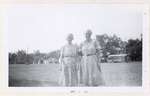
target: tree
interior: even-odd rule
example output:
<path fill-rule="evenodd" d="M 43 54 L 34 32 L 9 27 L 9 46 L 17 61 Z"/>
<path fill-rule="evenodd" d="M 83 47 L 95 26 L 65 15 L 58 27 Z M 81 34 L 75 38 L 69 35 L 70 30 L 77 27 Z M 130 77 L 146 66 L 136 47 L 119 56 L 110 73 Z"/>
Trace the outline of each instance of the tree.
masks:
<path fill-rule="evenodd" d="M 126 49 L 125 51 L 126 46 L 126 42 L 121 40 L 122 39 L 118 37 L 114 34 L 113 36 L 108 36 L 107 34 L 103 34 L 101 35 L 97 35 L 96 38 L 102 48 L 102 53 L 104 58 L 107 59 L 108 55 L 111 54 L 125 53 Z"/>
<path fill-rule="evenodd" d="M 20 64 L 26 64 L 27 62 L 26 63 L 27 59 L 27 57 L 26 59 L 27 55 L 26 52 L 24 50 L 20 50 L 16 53 L 17 55 L 17 62 L 15 63 Z"/>
<path fill-rule="evenodd" d="M 142 38 L 141 40 L 137 39 L 136 40 L 130 39 L 129 39 L 127 44 L 126 47 L 126 51 L 132 61 L 141 61 L 142 59 Z"/>
<path fill-rule="evenodd" d="M 42 61 L 40 60 L 45 57 L 46 54 L 42 53 L 38 50 L 34 52 L 33 55 L 33 63 L 38 64 L 40 62 L 38 61 Z"/>
<path fill-rule="evenodd" d="M 34 60 L 33 55 L 34 54 L 27 54 L 26 59 L 27 64 L 32 64 Z"/>
<path fill-rule="evenodd" d="M 60 55 L 60 50 L 55 50 L 57 51 L 53 51 L 48 54 L 48 57 L 59 59 Z"/>
<path fill-rule="evenodd" d="M 9 64 L 16 64 L 17 60 L 17 55 L 14 53 L 9 53 Z"/>
<path fill-rule="evenodd" d="M 18 52 L 14 53 L 9 53 L 9 64 L 29 64 L 33 63 L 33 54 L 27 54 L 26 51 L 22 50 L 18 50 Z"/>

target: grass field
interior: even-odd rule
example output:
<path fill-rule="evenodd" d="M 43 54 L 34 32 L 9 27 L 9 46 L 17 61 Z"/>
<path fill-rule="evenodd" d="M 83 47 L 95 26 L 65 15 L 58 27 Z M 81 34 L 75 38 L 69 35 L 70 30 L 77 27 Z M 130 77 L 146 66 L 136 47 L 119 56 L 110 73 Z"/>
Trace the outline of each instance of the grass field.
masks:
<path fill-rule="evenodd" d="M 58 67 L 58 64 L 37 64 L 31 64 L 27 65 L 23 64 L 10 64 L 9 67 L 9 86 L 22 86 L 20 87 L 30 86 L 34 87 L 39 86 L 39 87 L 46 86 L 59 86 L 58 83 L 59 74 L 60 74 Z M 142 84 L 142 63 L 140 62 L 132 62 L 130 63 L 101 63 L 103 78 L 105 82 L 105 86 L 141 86 Z"/>

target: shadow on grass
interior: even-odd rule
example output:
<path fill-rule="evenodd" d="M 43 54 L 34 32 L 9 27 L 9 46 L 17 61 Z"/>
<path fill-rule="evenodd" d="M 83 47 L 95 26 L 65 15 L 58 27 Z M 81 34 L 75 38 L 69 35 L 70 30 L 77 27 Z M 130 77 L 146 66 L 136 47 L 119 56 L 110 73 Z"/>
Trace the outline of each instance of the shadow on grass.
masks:
<path fill-rule="evenodd" d="M 20 80 L 10 79 L 9 82 L 9 87 L 52 87 L 59 86 L 57 82 L 43 81 L 29 80 Z"/>

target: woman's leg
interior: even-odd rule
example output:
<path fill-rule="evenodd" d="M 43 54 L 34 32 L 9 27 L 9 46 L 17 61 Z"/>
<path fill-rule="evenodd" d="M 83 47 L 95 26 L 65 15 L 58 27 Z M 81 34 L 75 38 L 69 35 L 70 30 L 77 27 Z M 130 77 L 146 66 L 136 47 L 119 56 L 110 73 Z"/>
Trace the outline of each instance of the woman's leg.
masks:
<path fill-rule="evenodd" d="M 82 73 L 83 79 L 82 77 L 83 83 L 86 87 L 87 86 L 89 85 L 88 81 L 89 83 L 89 79 L 88 75 L 89 77 L 88 68 L 87 64 L 88 64 L 86 60 L 87 60 L 85 57 L 82 67 Z"/>
<path fill-rule="evenodd" d="M 93 80 L 93 70 L 94 72 L 93 68 L 93 64 L 91 56 L 90 58 L 89 56 L 87 65 L 88 73 L 88 85 L 91 86 L 92 86 Z"/>
<path fill-rule="evenodd" d="M 69 66 L 68 68 L 68 85 L 71 86 L 72 86 L 72 70 Z"/>
<path fill-rule="evenodd" d="M 64 69 L 65 83 L 65 86 L 69 86 L 69 70 L 68 66 L 65 66 Z"/>
<path fill-rule="evenodd" d="M 73 65 L 71 69 L 71 86 L 77 86 L 78 82 L 77 84 L 78 79 L 77 74 L 77 69 L 75 65 Z"/>

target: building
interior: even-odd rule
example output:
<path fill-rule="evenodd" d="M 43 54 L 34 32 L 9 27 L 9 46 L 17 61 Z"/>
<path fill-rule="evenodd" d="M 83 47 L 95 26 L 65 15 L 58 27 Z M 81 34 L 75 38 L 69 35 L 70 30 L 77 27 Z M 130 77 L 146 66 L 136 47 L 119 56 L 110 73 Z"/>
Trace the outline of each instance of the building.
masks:
<path fill-rule="evenodd" d="M 126 62 L 130 61 L 129 60 L 129 58 L 127 54 L 116 54 L 112 55 L 109 55 L 107 59 L 107 62 L 112 63 Z"/>

